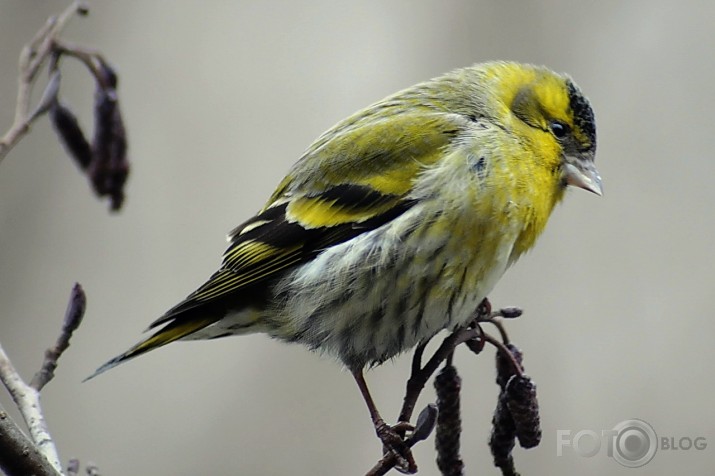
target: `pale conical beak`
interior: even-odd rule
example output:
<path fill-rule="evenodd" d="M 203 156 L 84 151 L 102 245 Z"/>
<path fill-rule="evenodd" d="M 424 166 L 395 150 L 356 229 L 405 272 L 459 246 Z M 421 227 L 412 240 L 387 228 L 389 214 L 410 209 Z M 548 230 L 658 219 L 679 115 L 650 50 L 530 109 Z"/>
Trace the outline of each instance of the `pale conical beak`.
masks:
<path fill-rule="evenodd" d="M 569 163 L 564 164 L 564 176 L 568 185 L 573 186 L 587 190 L 601 196 L 603 195 L 602 183 L 601 178 L 597 170 L 591 161 L 586 162 L 578 161 L 577 164 Z"/>

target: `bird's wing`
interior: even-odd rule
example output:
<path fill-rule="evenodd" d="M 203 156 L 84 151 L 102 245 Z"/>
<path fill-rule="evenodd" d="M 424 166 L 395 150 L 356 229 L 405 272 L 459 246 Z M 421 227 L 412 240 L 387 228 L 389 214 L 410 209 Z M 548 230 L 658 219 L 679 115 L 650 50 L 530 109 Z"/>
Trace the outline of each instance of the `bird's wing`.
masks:
<path fill-rule="evenodd" d="M 312 259 L 323 250 L 381 226 L 402 214 L 415 203 L 409 196 L 414 179 L 423 169 L 436 161 L 463 124 L 460 116 L 427 112 L 389 117 L 385 120 L 341 129 L 339 125 L 319 139 L 293 168 L 264 209 L 254 217 L 232 231 L 229 237 L 230 245 L 224 254 L 221 268 L 202 286 L 152 324 L 150 328 L 175 320 L 188 310 L 221 300 L 230 295 L 254 288 L 291 267 Z"/>

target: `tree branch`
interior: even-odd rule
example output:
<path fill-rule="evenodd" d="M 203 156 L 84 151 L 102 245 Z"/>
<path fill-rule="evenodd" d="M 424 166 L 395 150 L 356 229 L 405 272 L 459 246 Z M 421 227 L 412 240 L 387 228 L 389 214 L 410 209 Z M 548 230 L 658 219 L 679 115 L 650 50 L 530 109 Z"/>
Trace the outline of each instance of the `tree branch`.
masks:
<path fill-rule="evenodd" d="M 62 466 L 54 443 L 49 432 L 40 403 L 40 391 L 53 377 L 57 362 L 63 351 L 69 347 L 69 341 L 73 332 L 81 322 L 85 310 L 86 298 L 80 284 L 74 284 L 61 332 L 54 346 L 47 350 L 41 369 L 37 372 L 29 385 L 22 379 L 0 344 L 0 379 L 10 393 L 28 428 L 31 441 L 27 439 L 2 409 L 0 409 L 0 423 L 2 423 L 0 434 L 0 452 L 3 456 L 0 460 L 0 466 L 12 474 L 32 474 L 53 475 L 62 474 Z M 16 464 L 28 464 L 38 468 L 45 468 L 41 471 L 10 471 Z M 53 470 L 48 471 L 47 465 Z"/>
<path fill-rule="evenodd" d="M 398 422 L 409 422 L 420 394 L 427 382 L 442 362 L 452 354 L 458 345 L 480 336 L 479 330 L 472 328 L 459 328 L 444 339 L 440 346 L 426 364 L 422 367 L 421 360 L 427 341 L 420 345 L 415 350 L 413 358 L 411 375 L 407 383 L 403 403 Z M 366 476 L 383 476 L 398 463 L 398 459 L 393 452 L 384 455 L 366 474 Z M 407 439 L 404 443 L 410 448 L 429 435 L 424 433 L 419 439 L 414 437 L 417 432 L 417 426 L 412 437 Z M 478 310 L 475 320 L 481 315 Z M 430 407 L 428 406 L 421 414 L 425 413 Z"/>
<path fill-rule="evenodd" d="M 54 376 L 54 372 L 57 366 L 57 361 L 62 354 L 69 346 L 69 342 L 73 332 L 76 330 L 81 323 L 86 307 L 86 296 L 81 286 L 77 282 L 72 291 L 63 323 L 61 331 L 54 346 L 47 349 L 45 353 L 45 357 L 41 368 L 34 376 L 29 385 L 39 392 Z"/>
<path fill-rule="evenodd" d="M 0 405 L 0 469 L 9 475 L 30 475 L 59 476 L 60 474 L 14 422 Z"/>
<path fill-rule="evenodd" d="M 129 171 L 129 165 L 126 159 L 127 142 L 116 91 L 118 76 L 97 51 L 60 40 L 60 34 L 74 15 L 86 15 L 89 9 L 82 0 L 72 0 L 71 5 L 58 15 L 50 17 L 19 54 L 18 86 L 13 124 L 0 139 L 0 163 L 12 148 L 26 135 L 37 118 L 48 112 L 63 145 L 89 178 L 94 190 L 100 197 L 109 196 L 112 210 L 119 210 L 124 198 L 123 187 Z M 29 384 L 22 379 L 0 344 L 0 379 L 10 394 L 27 426 L 29 438 L 0 406 L 0 473 L 15 476 L 62 476 L 62 465 L 47 426 L 40 403 L 40 391 L 53 379 L 59 358 L 69 346 L 71 337 L 82 321 L 86 304 L 86 297 L 80 285 L 75 283 L 60 333 L 53 346 L 46 349 L 42 365 Z M 62 55 L 74 57 L 83 63 L 94 77 L 97 88 L 95 95 L 95 137 L 91 146 L 87 142 L 76 118 L 68 107 L 60 103 L 59 92 L 61 78 L 59 65 Z M 37 104 L 32 105 L 32 92 L 40 73 L 48 62 L 49 79 Z M 80 464 L 73 459 L 68 467 L 68 474 L 76 474 Z M 90 463 L 86 467 L 87 475 L 99 476 L 96 466 Z"/>
<path fill-rule="evenodd" d="M 503 389 L 493 423 L 494 427 L 490 444 L 496 465 L 508 474 L 509 467 L 513 470 L 513 460 L 511 453 L 517 436 L 523 447 L 537 446 L 541 436 L 535 387 L 529 378 L 524 375 L 521 363 L 522 353 L 510 342 L 503 324 L 497 318 L 513 319 L 520 316 L 523 312 L 518 308 L 504 308 L 493 312 L 488 300 L 484 299 L 475 312 L 470 325 L 456 329 L 445 338 L 426 364 L 422 364 L 423 354 L 429 341 L 422 342 L 414 351 L 410 377 L 406 385 L 406 391 L 397 426 L 392 427 L 401 435 L 408 450 L 419 441 L 426 439 L 436 424 L 438 436 L 436 445 L 438 466 L 444 476 L 462 475 L 463 465 L 459 452 L 461 425 L 459 404 L 461 381 L 452 363 L 453 353 L 459 345 L 464 344 L 477 355 L 482 351 L 486 343 L 492 344 L 497 350 L 497 381 Z M 446 365 L 435 381 L 438 396 L 437 405 L 430 404 L 421 412 L 411 436 L 404 439 L 405 434 L 421 391 L 439 366 L 446 361 Z M 392 451 L 387 453 L 367 472 L 365 476 L 382 476 L 394 468 L 400 469 L 398 456 Z M 495 325 L 502 341 L 484 332 L 481 326 L 484 322 Z M 513 383 L 509 393 L 504 393 L 508 381 Z"/>
<path fill-rule="evenodd" d="M 31 93 L 39 71 L 52 52 L 55 40 L 75 14 L 86 15 L 88 11 L 86 4 L 80 0 L 76 0 L 63 12 L 57 16 L 50 17 L 47 22 L 38 32 L 30 43 L 23 48 L 19 60 L 19 67 L 18 88 L 14 121 L 11 127 L 0 140 L 0 163 L 11 149 L 19 142 L 29 130 L 31 125 L 40 113 L 40 107 L 31 112 Z"/>
<path fill-rule="evenodd" d="M 61 473 L 62 468 L 56 448 L 51 438 L 41 409 L 39 392 L 25 383 L 20 376 L 0 344 L 0 379 L 10 393 L 28 428 L 32 441 L 39 451 L 47 460 L 57 473 Z"/>

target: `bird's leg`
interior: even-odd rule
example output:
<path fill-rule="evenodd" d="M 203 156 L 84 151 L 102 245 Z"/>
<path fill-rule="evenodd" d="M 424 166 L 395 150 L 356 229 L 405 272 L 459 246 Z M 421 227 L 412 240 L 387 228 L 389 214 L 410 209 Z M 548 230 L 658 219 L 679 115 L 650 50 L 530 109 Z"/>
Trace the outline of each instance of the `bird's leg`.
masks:
<path fill-rule="evenodd" d="M 363 375 L 362 369 L 352 371 L 352 374 L 358 386 L 369 411 L 376 433 L 382 442 L 385 453 L 392 452 L 399 463 L 395 465 L 398 470 L 410 474 L 417 472 L 417 467 L 410 448 L 405 442 L 402 436 L 406 430 L 412 430 L 412 426 L 407 422 L 400 422 L 393 427 L 387 424 L 382 418 L 372 398 Z"/>

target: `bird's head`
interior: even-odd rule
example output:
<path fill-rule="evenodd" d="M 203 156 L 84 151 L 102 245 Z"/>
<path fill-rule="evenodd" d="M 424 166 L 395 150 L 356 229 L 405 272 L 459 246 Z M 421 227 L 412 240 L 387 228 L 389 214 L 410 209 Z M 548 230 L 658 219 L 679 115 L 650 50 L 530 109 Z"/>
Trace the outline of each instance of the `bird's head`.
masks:
<path fill-rule="evenodd" d="M 594 115 L 589 101 L 569 77 L 557 74 L 545 68 L 533 67 L 514 64 L 503 65 L 511 74 L 500 73 L 500 77 L 504 79 L 501 89 L 504 94 L 504 102 L 515 119 L 516 127 L 521 127 L 523 135 L 531 138 L 531 142 L 537 147 L 547 152 L 543 156 L 558 157 L 558 163 L 554 164 L 564 186 L 571 185 L 602 195 L 601 178 L 594 164 L 596 145 L 596 131 Z"/>

